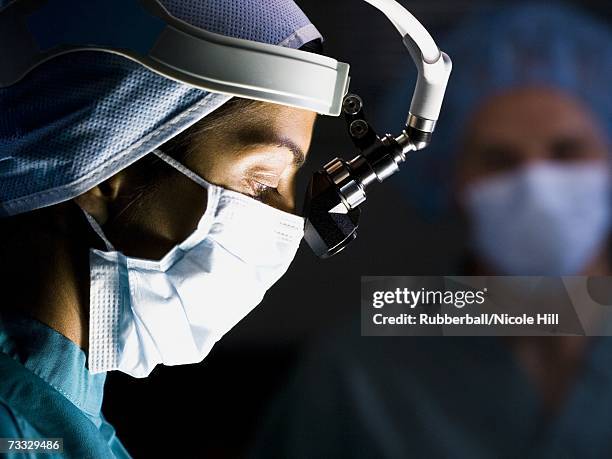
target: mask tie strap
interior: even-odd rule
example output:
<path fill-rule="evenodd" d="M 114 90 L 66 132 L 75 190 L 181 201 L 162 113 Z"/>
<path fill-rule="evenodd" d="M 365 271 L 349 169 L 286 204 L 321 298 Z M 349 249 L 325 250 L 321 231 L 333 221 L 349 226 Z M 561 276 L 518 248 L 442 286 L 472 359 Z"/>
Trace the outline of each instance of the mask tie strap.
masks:
<path fill-rule="evenodd" d="M 97 235 L 101 238 L 105 245 L 107 250 L 113 252 L 115 251 L 115 248 L 105 235 L 100 225 L 94 217 L 85 210 L 81 208 L 84 214 L 90 225 Z"/>
<path fill-rule="evenodd" d="M 194 172 L 170 156 L 160 150 L 156 149 L 152 153 L 172 167 L 180 172 L 199 185 L 207 190 L 210 186 L 210 183 L 205 180 Z"/>

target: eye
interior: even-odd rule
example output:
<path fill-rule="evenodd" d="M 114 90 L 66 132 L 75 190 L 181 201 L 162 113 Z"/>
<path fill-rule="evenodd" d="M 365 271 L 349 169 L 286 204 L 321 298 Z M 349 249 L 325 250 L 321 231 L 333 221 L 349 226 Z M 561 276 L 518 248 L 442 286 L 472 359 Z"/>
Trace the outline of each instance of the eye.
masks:
<path fill-rule="evenodd" d="M 276 182 L 278 186 L 272 186 L 255 179 L 251 178 L 243 181 L 243 193 L 269 206 L 288 212 L 293 212 L 295 209 L 294 195 L 287 188 L 287 183 L 285 183 L 281 180 Z"/>
<path fill-rule="evenodd" d="M 569 161 L 583 158 L 589 156 L 589 149 L 587 144 L 580 138 L 572 138 L 568 137 L 558 139 L 553 142 L 550 148 L 552 157 L 560 161 Z"/>
<path fill-rule="evenodd" d="M 264 201 L 267 196 L 271 193 L 275 192 L 277 189 L 262 183 L 255 180 L 248 180 L 248 195 L 257 200 Z"/>
<path fill-rule="evenodd" d="M 501 145 L 490 145 L 479 151 L 479 159 L 484 168 L 485 168 L 489 171 L 498 171 L 509 170 L 519 165 L 521 160 L 520 156 L 513 148 Z"/>

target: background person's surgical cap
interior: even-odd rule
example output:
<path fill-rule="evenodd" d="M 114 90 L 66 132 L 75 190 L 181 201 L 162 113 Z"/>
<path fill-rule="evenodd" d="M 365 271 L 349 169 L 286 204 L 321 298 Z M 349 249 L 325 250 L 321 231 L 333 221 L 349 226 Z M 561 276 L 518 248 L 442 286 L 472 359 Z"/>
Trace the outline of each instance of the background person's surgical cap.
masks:
<path fill-rule="evenodd" d="M 560 89 L 581 99 L 594 111 L 609 135 L 612 131 L 612 33 L 607 25 L 572 7 L 556 4 L 524 4 L 470 17 L 462 22 L 448 34 L 440 37 L 439 45 L 453 60 L 453 69 L 439 122 L 430 147 L 413 155 L 400 173 L 392 181 L 424 218 L 435 220 L 444 216 L 452 207 L 452 183 L 456 166 L 456 159 L 466 122 L 477 106 L 493 93 L 523 86 L 545 86 Z M 405 114 L 412 89 L 411 84 L 404 84 L 393 95 L 389 112 L 394 113 L 395 119 L 386 121 L 395 123 Z"/>
<path fill-rule="evenodd" d="M 101 52 L 78 52 L 56 58 L 37 68 L 16 85 L 0 90 L 0 216 L 18 214 L 71 199 L 90 189 L 128 166 L 201 119 L 227 101 L 229 97 L 210 93 L 166 79 L 125 58 Z M 295 48 L 322 37 L 296 4 L 290 0 L 162 0 L 161 2 L 172 15 L 197 27 L 224 35 Z M 11 2 L 0 0 L 0 8 Z"/>

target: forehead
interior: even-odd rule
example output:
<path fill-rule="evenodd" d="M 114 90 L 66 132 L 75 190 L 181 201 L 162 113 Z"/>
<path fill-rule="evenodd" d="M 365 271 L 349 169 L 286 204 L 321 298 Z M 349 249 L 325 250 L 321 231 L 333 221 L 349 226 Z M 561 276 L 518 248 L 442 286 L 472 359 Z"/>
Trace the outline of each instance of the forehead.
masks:
<path fill-rule="evenodd" d="M 217 117 L 203 121 L 201 129 L 197 130 L 191 144 L 191 151 L 197 153 L 186 157 L 187 165 L 193 168 L 204 176 L 210 175 L 212 170 L 223 170 L 226 176 L 232 166 L 235 172 L 238 167 L 246 168 L 254 164 L 269 167 L 281 168 L 292 163 L 299 164 L 295 159 L 299 156 L 303 160 L 309 148 L 316 114 L 309 111 L 269 103 L 241 100 L 235 100 L 233 104 L 225 107 L 225 112 L 219 113 Z"/>
<path fill-rule="evenodd" d="M 532 139 L 543 138 L 563 134 L 579 133 L 604 138 L 603 129 L 591 110 L 575 98 L 570 95 L 554 89 L 542 87 L 514 89 L 494 95 L 485 100 L 476 110 L 468 123 L 468 131 L 473 139 L 484 140 L 511 140 L 516 143 L 527 136 Z"/>
<path fill-rule="evenodd" d="M 311 140 L 316 113 L 305 110 L 269 103 L 236 99 L 231 101 L 217 113 L 208 118 L 203 119 L 199 126 L 194 127 L 193 143 L 197 149 L 216 149 L 221 148 L 239 150 L 255 145 L 268 143 L 275 139 L 286 139 L 299 146 L 302 150 L 307 151 Z"/>
<path fill-rule="evenodd" d="M 233 125 L 228 126 L 230 130 L 235 130 L 245 132 L 262 130 L 263 129 L 270 131 L 281 132 L 292 132 L 297 136 L 305 136 L 312 128 L 316 117 L 316 113 L 305 110 L 271 103 L 259 102 L 240 112 L 237 116 L 239 123 L 232 123 Z"/>
<path fill-rule="evenodd" d="M 300 109 L 268 103 L 257 103 L 254 110 L 244 112 L 238 126 L 235 130 L 230 126 L 229 136 L 234 138 L 228 142 L 244 153 L 257 147 L 267 147 L 274 146 L 292 151 L 296 159 L 296 164 L 302 164 L 310 146 L 316 113 Z M 298 156 L 302 159 L 297 160 Z"/>

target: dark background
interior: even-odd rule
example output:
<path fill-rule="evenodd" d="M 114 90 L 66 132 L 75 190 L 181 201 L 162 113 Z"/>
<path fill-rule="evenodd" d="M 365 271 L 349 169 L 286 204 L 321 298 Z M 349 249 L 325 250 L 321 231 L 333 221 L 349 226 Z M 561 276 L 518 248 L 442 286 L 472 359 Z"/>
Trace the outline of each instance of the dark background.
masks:
<path fill-rule="evenodd" d="M 148 379 L 139 380 L 114 372 L 109 374 L 106 388 L 104 412 L 128 450 L 136 457 L 199 457 L 226 458 L 241 457 L 253 438 L 271 400 L 282 388 L 291 369 L 299 360 L 300 352 L 309 341 L 359 312 L 360 275 L 420 275 L 453 274 L 449 261 L 460 255 L 464 240 L 461 226 L 456 221 L 424 222 L 405 200 L 397 198 L 393 183 L 403 179 L 401 172 L 369 197 L 363 213 L 358 238 L 349 249 L 333 259 L 322 261 L 315 258 L 304 244 L 288 273 L 268 294 L 263 303 L 219 342 L 202 364 L 182 367 L 158 367 Z M 389 91 L 404 81 L 410 86 L 415 72 L 394 28 L 382 15 L 364 2 L 357 0 L 336 0 L 332 1 L 298 0 L 300 5 L 326 38 L 325 53 L 352 66 L 352 90 L 364 98 L 370 118 L 380 131 L 398 133 L 404 121 L 403 114 L 392 127 L 375 123 L 385 117 L 383 103 L 393 96 Z M 509 2 L 495 1 L 401 1 L 435 36 L 466 14 L 495 8 Z M 310 173 L 335 156 L 351 157 L 353 149 L 341 119 L 321 118 L 318 123 L 308 163 L 302 176 L 301 197 Z M 609 21 L 612 15 L 609 1 L 592 0 L 575 2 Z M 405 100 L 406 114 L 411 100 Z"/>

